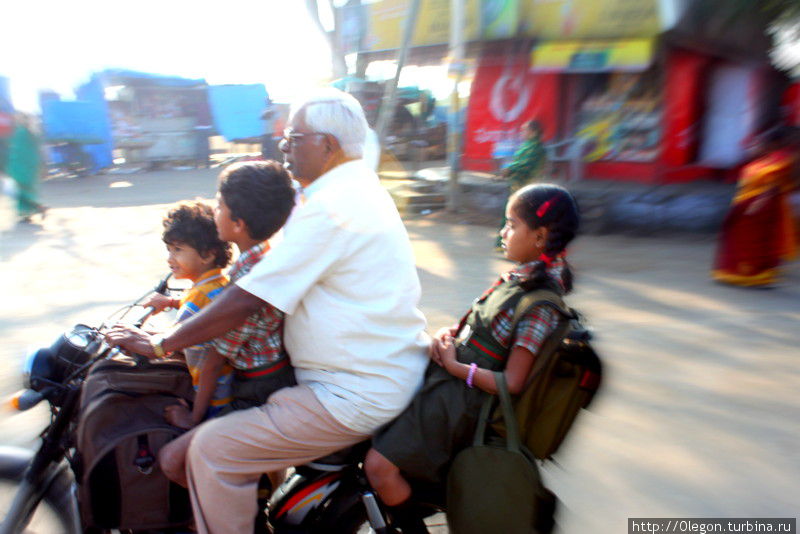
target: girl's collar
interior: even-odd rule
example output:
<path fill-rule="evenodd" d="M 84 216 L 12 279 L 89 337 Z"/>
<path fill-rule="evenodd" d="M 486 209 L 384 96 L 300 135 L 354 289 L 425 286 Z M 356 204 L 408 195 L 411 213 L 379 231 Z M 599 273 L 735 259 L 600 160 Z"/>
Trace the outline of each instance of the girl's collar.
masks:
<path fill-rule="evenodd" d="M 506 282 L 511 282 L 522 283 L 528 281 L 538 269 L 543 262 L 540 260 L 535 260 L 530 262 L 518 265 L 509 271 L 503 274 L 502 277 Z M 550 265 L 546 269 L 549 276 L 556 280 L 561 280 L 564 267 L 564 262 L 563 258 L 559 256 L 554 259 Z"/>

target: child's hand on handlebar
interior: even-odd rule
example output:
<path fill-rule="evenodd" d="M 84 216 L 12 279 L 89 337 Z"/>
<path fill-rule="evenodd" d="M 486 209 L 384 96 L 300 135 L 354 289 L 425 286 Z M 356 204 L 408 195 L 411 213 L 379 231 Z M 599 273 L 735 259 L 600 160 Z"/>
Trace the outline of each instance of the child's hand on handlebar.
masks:
<path fill-rule="evenodd" d="M 165 295 L 155 293 L 146 301 L 142 305 L 145 307 L 153 307 L 153 314 L 159 313 L 167 309 L 176 308 L 177 304 L 175 300 Z"/>

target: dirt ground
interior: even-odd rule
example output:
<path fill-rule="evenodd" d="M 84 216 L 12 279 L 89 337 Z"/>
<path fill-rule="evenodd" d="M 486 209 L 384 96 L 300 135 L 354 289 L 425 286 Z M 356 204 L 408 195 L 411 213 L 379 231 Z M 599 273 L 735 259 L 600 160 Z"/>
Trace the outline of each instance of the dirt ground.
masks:
<path fill-rule="evenodd" d="M 800 437 L 798 384 L 800 380 L 800 263 L 784 266 L 782 281 L 771 290 L 749 290 L 713 284 L 708 275 L 715 247 L 714 237 L 649 238 L 619 235 L 579 236 L 569 254 L 576 271 L 576 290 L 568 301 L 585 314 L 596 334 L 596 346 L 606 366 L 606 382 L 591 411 L 581 416 L 556 459 L 542 467 L 545 483 L 559 496 L 558 531 L 565 534 L 626 532 L 628 517 L 793 517 L 800 508 Z M 47 344 L 61 331 L 78 322 L 93 324 L 153 286 L 165 271 L 165 256 L 160 237 L 161 216 L 171 202 L 197 196 L 213 198 L 216 170 L 198 170 L 88 177 L 80 180 L 54 180 L 43 184 L 43 200 L 51 208 L 45 220 L 29 225 L 15 225 L 8 198 L 0 197 L 0 276 L 5 281 L 0 318 L 0 397 L 20 388 L 20 365 L 26 349 Z M 422 287 L 420 306 L 432 331 L 454 322 L 509 263 L 492 247 L 499 223 L 463 214 L 434 213 L 406 218 Z M 21 415 L 0 414 L 0 444 L 32 445 L 49 414 L 41 406 Z"/>

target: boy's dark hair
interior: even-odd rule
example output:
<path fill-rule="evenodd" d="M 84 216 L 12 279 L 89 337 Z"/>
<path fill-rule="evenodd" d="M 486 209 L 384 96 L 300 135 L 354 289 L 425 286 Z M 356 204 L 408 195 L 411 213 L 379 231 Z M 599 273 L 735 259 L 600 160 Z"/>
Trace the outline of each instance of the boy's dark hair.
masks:
<path fill-rule="evenodd" d="M 244 221 L 251 238 L 261 241 L 266 240 L 284 225 L 295 203 L 295 192 L 288 171 L 278 162 L 272 160 L 235 163 L 225 168 L 219 176 L 219 192 L 233 219 Z"/>
<path fill-rule="evenodd" d="M 552 184 L 533 184 L 525 187 L 516 192 L 513 197 L 512 209 L 532 230 L 542 226 L 548 228 L 548 236 L 544 248 L 544 255 L 550 258 L 554 258 L 563 252 L 575 236 L 580 224 L 580 219 L 578 207 L 572 195 L 563 187 Z M 531 289 L 535 287 L 540 287 L 549 283 L 546 267 L 542 261 L 541 267 L 535 271 L 530 280 Z M 565 291 L 569 293 L 572 289 L 573 276 L 569 264 L 564 260 L 563 280 Z"/>
<path fill-rule="evenodd" d="M 213 208 L 207 203 L 200 201 L 181 202 L 177 207 L 171 209 L 163 219 L 163 227 L 162 240 L 167 244 L 181 243 L 194 248 L 199 254 L 204 255 L 210 252 L 214 254 L 214 266 L 222 268 L 229 264 L 231 257 L 231 245 L 219 239 L 214 217 Z"/>

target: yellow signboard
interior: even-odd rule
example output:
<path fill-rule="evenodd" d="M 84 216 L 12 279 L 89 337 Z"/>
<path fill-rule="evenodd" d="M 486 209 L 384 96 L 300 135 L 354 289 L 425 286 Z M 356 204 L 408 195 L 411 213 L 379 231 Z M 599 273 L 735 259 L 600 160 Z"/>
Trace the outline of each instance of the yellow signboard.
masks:
<path fill-rule="evenodd" d="M 367 26 L 361 49 L 374 51 L 379 50 L 398 49 L 401 44 L 403 28 L 410 0 L 383 0 L 364 6 L 367 11 Z M 421 0 L 417 20 L 412 39 L 412 46 L 423 46 L 448 43 L 450 36 L 450 0 Z M 479 35 L 479 18 L 478 14 L 479 0 L 466 0 L 465 13 L 466 25 L 464 37 L 467 41 L 477 40 Z"/>
<path fill-rule="evenodd" d="M 646 37 L 655 37 L 661 30 L 661 23 L 658 0 L 531 0 L 521 3 L 523 27 L 522 33 L 543 40 L 596 39 L 612 39 Z"/>
<path fill-rule="evenodd" d="M 645 70 L 652 61 L 654 46 L 654 39 L 628 39 L 611 41 L 551 41 L 536 46 L 532 52 L 531 69 L 538 71 L 599 72 L 606 71 L 638 71 Z"/>
<path fill-rule="evenodd" d="M 466 22 L 464 39 L 468 41 L 499 39 L 523 36 L 544 40 L 605 39 L 643 38 L 656 36 L 661 30 L 661 21 L 658 8 L 659 0 L 463 0 Z M 400 47 L 404 23 L 411 0 L 377 0 L 351 9 L 347 7 L 341 9 L 349 34 L 348 39 L 360 50 L 372 51 L 396 49 Z M 423 46 L 448 43 L 450 27 L 450 0 L 421 0 L 417 21 L 412 39 L 412 46 Z"/>

